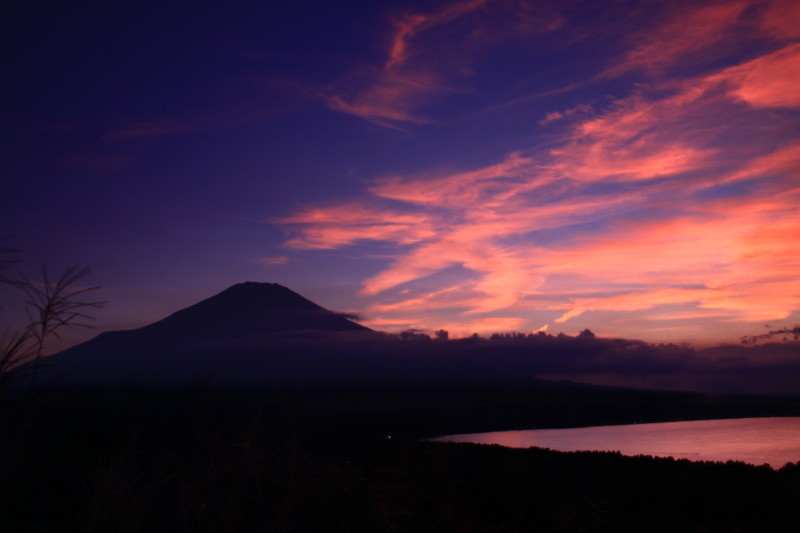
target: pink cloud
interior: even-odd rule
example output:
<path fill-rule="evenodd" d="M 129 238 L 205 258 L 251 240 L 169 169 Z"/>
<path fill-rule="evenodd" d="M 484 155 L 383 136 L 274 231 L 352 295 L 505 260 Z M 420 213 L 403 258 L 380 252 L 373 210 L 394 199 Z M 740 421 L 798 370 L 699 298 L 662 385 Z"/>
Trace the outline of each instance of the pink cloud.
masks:
<path fill-rule="evenodd" d="M 547 147 L 536 145 L 514 152 L 483 168 L 386 176 L 369 183 L 365 201 L 311 209 L 281 220 L 294 231 L 288 247 L 334 249 L 366 239 L 400 245 L 385 266 L 362 281 L 361 297 L 370 302 L 366 312 L 381 324 L 424 324 L 435 310 L 451 330 L 505 324 L 507 329 L 542 327 L 542 323 L 580 321 L 588 313 L 653 315 L 649 329 L 659 331 L 661 321 L 705 319 L 721 323 L 781 320 L 800 308 L 800 211 L 800 144 L 786 136 L 765 110 L 798 107 L 799 44 L 791 44 L 680 80 L 658 80 L 659 74 L 692 53 L 712 59 L 743 23 L 754 36 L 783 40 L 791 31 L 769 14 L 786 9 L 782 2 L 768 2 L 758 17 L 745 23 L 741 17 L 750 2 L 727 2 L 686 9 L 648 35 L 642 32 L 618 70 L 646 69 L 652 81 L 604 107 L 579 103 L 546 116 L 544 123 L 563 125 L 560 138 Z M 402 19 L 397 25 L 385 70 L 412 72 L 419 55 L 413 41 L 453 17 L 440 20 L 422 17 Z M 413 121 L 420 102 L 410 98 L 411 90 L 384 88 L 377 82 L 348 102 L 378 105 L 363 114 L 392 121 Z M 458 270 L 458 277 L 445 275 L 449 268 Z M 427 281 L 438 274 L 435 290 Z M 434 89 L 422 88 L 419 94 L 431 94 Z M 741 135 L 752 127 L 753 136 Z"/>
<path fill-rule="evenodd" d="M 774 0 L 769 2 L 766 13 L 763 19 L 763 25 L 764 29 L 777 39 L 786 40 L 794 39 L 800 37 L 800 9 L 797 4 L 796 0 Z"/>
<path fill-rule="evenodd" d="M 741 42 L 742 36 L 771 38 L 780 41 L 790 41 L 800 36 L 800 12 L 794 0 L 772 0 L 764 2 L 755 0 L 736 0 L 732 1 L 692 4 L 688 7 L 677 8 L 668 13 L 665 22 L 654 27 L 647 27 L 634 36 L 634 45 L 616 65 L 603 73 L 603 77 L 615 76 L 634 70 L 641 69 L 653 75 L 660 75 L 664 70 L 683 66 L 687 64 L 708 62 L 723 55 Z"/>
<path fill-rule="evenodd" d="M 381 73 L 368 85 L 348 95 L 336 94 L 324 97 L 326 101 L 333 110 L 354 115 L 382 126 L 395 127 L 394 124 L 403 122 L 423 124 L 431 121 L 415 115 L 416 109 L 429 100 L 432 95 L 452 91 L 441 83 L 437 75 L 427 72 L 417 72 L 400 74 L 390 73 Z"/>
<path fill-rule="evenodd" d="M 259 259 L 261 263 L 267 266 L 280 265 L 287 264 L 289 261 L 289 257 L 285 256 L 275 256 L 271 257 L 263 257 Z"/>
<path fill-rule="evenodd" d="M 776 298 L 774 289 L 759 295 L 758 290 L 744 289 L 740 278 L 761 287 L 778 287 L 786 294 L 797 293 L 800 287 L 772 279 L 799 271 L 799 265 L 786 262 L 793 256 L 799 223 L 787 209 L 799 199 L 780 190 L 775 197 L 737 199 L 691 206 L 699 213 L 643 223 L 635 220 L 609 227 L 603 234 L 544 247 L 531 244 L 508 247 L 502 239 L 542 229 L 564 227 L 577 221 L 598 219 L 649 205 L 658 211 L 664 195 L 680 190 L 680 181 L 620 195 L 593 197 L 576 194 L 561 202 L 533 204 L 527 195 L 547 180 L 554 166 L 566 174 L 578 152 L 569 146 L 553 155 L 556 163 L 543 167 L 532 164 L 533 158 L 513 154 L 501 163 L 470 172 L 453 174 L 427 180 L 418 178 L 382 180 L 370 190 L 375 195 L 426 207 L 431 227 L 439 229 L 423 235 L 399 231 L 395 236 L 393 225 L 404 222 L 402 213 L 368 212 L 366 230 L 355 233 L 362 238 L 390 239 L 401 244 L 417 243 L 378 274 L 364 281 L 363 294 L 374 296 L 456 265 L 474 273 L 476 279 L 460 292 L 460 298 L 436 302 L 448 289 L 391 304 L 375 305 L 375 311 L 414 312 L 427 308 L 463 308 L 464 318 L 505 309 L 562 309 L 560 323 L 594 310 L 628 311 L 649 309 L 669 304 L 689 303 L 734 314 L 738 321 L 784 318 L 798 303 L 795 297 Z M 614 286 L 624 272 L 624 281 L 649 287 L 621 294 L 575 299 L 565 294 L 557 302 L 536 303 L 536 297 L 551 276 L 568 274 L 583 279 L 586 287 Z M 752 159 L 749 172 L 782 171 L 793 163 L 794 146 Z M 324 211 L 296 219 L 326 230 L 325 222 L 336 220 L 334 230 L 352 241 L 347 218 L 340 220 L 336 212 Z M 614 124 L 629 122 L 626 116 L 615 117 L 606 116 L 610 136 L 619 136 Z M 697 167 L 703 158 L 686 158 L 686 171 Z M 651 177 L 665 175 L 649 168 L 638 173 Z M 694 284 L 695 288 L 669 288 L 674 285 Z M 486 185 L 496 182 L 503 184 L 493 189 Z M 758 242 L 757 254 L 748 252 Z M 577 130 L 596 132 L 593 126 Z M 331 247 L 342 241 L 333 238 Z M 771 270 L 768 265 L 784 265 Z"/>
<path fill-rule="evenodd" d="M 389 55 L 385 67 L 388 71 L 404 64 L 408 59 L 409 40 L 417 33 L 449 22 L 487 3 L 487 0 L 472 0 L 464 2 L 457 2 L 447 5 L 441 10 L 427 15 L 416 13 L 407 14 L 394 23 L 394 33 L 391 40 Z"/>
<path fill-rule="evenodd" d="M 732 181 L 751 178 L 753 177 L 782 176 L 791 180 L 796 183 L 800 183 L 800 140 L 780 147 L 773 152 L 757 157 L 752 160 L 742 169 L 727 176 L 726 181 Z"/>
<path fill-rule="evenodd" d="M 429 19 L 423 15 L 417 14 L 410 14 L 395 23 L 395 32 L 391 40 L 392 42 L 389 53 L 389 57 L 385 66 L 387 70 L 406 62 L 407 44 L 407 40 L 414 35 L 421 25 Z"/>
<path fill-rule="evenodd" d="M 394 331 L 399 331 L 409 329 L 415 329 L 431 333 L 435 330 L 443 329 L 449 332 L 451 338 L 464 338 L 476 333 L 480 335 L 487 335 L 498 332 L 524 330 L 524 319 L 517 317 L 486 317 L 469 319 L 465 321 L 449 322 L 445 320 L 437 321 L 432 324 L 431 318 L 427 316 L 406 316 L 398 319 L 382 317 L 369 318 L 363 322 L 367 326 L 375 328 L 388 328 Z M 541 330 L 546 330 L 546 326 L 542 326 Z"/>
<path fill-rule="evenodd" d="M 755 107 L 800 107 L 800 44 L 794 44 L 777 51 L 741 65 L 727 69 L 716 78 L 731 85 L 730 93 L 735 97 Z"/>
<path fill-rule="evenodd" d="M 675 289 L 663 289 L 661 290 L 631 293 L 615 296 L 608 296 L 601 298 L 595 298 L 577 299 L 572 309 L 554 320 L 558 323 L 562 323 L 570 319 L 592 310 L 631 311 L 650 309 L 659 305 L 691 302 L 699 298 L 699 291 L 695 290 Z"/>
<path fill-rule="evenodd" d="M 457 2 L 432 13 L 409 13 L 397 19 L 393 24 L 387 58 L 382 68 L 369 68 L 354 78 L 345 81 L 350 87 L 340 86 L 331 94 L 325 95 L 324 99 L 332 109 L 353 115 L 385 127 L 396 128 L 398 123 L 429 123 L 429 119 L 417 115 L 417 110 L 436 95 L 455 90 L 445 81 L 442 70 L 424 54 L 411 53 L 412 39 L 421 32 L 430 32 L 474 10 L 484 4 L 486 0 L 474 0 L 466 2 Z"/>
<path fill-rule="evenodd" d="M 347 76 L 321 96 L 332 110 L 350 114 L 384 127 L 399 129 L 405 124 L 428 124 L 436 121 L 423 113 L 425 108 L 436 99 L 449 94 L 469 92 L 473 89 L 465 83 L 488 48 L 515 35 L 537 34 L 557 30 L 561 20 L 542 6 L 531 7 L 525 2 L 516 0 L 500 2 L 485 0 L 468 0 L 449 3 L 427 12 L 408 12 L 394 19 L 388 36 L 384 62 L 360 69 L 351 76 Z"/>
<path fill-rule="evenodd" d="M 585 104 L 580 104 L 576 106 L 566 109 L 563 111 L 555 111 L 546 114 L 545 118 L 538 122 L 543 126 L 564 119 L 576 116 L 582 116 L 589 115 L 593 110 L 592 106 Z"/>
<path fill-rule="evenodd" d="M 483 318 L 469 319 L 463 322 L 442 323 L 439 327 L 448 331 L 455 338 L 463 338 L 475 333 L 482 335 L 486 335 L 499 332 L 516 331 L 525 329 L 524 325 L 525 321 L 519 317 L 481 317 Z"/>
<path fill-rule="evenodd" d="M 379 303 L 371 306 L 370 312 L 375 313 L 382 313 L 402 311 L 416 311 L 436 309 L 443 309 L 456 307 L 462 304 L 464 300 L 463 292 L 464 288 L 459 286 L 454 286 L 438 290 L 428 291 L 414 297 L 406 297 L 394 302 L 386 303 Z"/>
<path fill-rule="evenodd" d="M 800 305 L 800 282 L 797 277 L 800 267 L 796 252 L 800 229 L 800 217 L 794 208 L 800 198 L 796 193 L 792 198 L 764 200 L 742 199 L 720 202 L 710 206 L 708 212 L 715 217 L 687 218 L 626 227 L 600 237 L 594 242 L 551 253 L 547 268 L 554 272 L 577 271 L 600 286 L 613 284 L 623 271 L 627 281 L 649 287 L 619 295 L 575 299 L 570 310 L 557 319 L 562 322 L 591 310 L 609 310 L 626 311 L 648 309 L 661 305 L 694 302 L 701 308 L 719 310 L 734 314 L 739 321 L 779 320 L 786 317 Z M 662 287 L 677 283 L 697 285 L 691 289 L 667 289 Z"/>
<path fill-rule="evenodd" d="M 703 58 L 702 54 L 718 43 L 734 36 L 732 31 L 749 2 L 745 1 L 729 1 L 674 10 L 668 17 L 666 22 L 655 28 L 644 28 L 636 37 L 636 43 L 616 66 L 603 74 L 607 76 L 615 76 L 634 69 L 642 69 L 655 72 L 668 68 L 681 61 L 696 61 Z"/>
<path fill-rule="evenodd" d="M 504 180 L 511 176 L 529 175 L 528 169 L 533 162 L 531 158 L 522 156 L 517 153 L 513 153 L 500 163 L 474 171 L 454 173 L 436 177 L 426 176 L 411 180 L 401 177 L 384 178 L 370 188 L 370 192 L 380 197 L 417 204 L 454 205 L 456 206 L 479 199 L 485 189 L 498 186 L 498 180 Z M 516 186 L 502 183 L 498 187 L 509 187 L 513 189 Z"/>
<path fill-rule="evenodd" d="M 295 215 L 278 220 L 275 222 L 297 229 L 297 235 L 286 242 L 286 247 L 303 249 L 331 249 L 355 243 L 360 240 L 392 241 L 401 244 L 410 244 L 419 242 L 435 235 L 429 216 L 425 214 L 403 213 L 379 210 L 359 205 L 351 205 L 323 208 L 310 208 Z"/>

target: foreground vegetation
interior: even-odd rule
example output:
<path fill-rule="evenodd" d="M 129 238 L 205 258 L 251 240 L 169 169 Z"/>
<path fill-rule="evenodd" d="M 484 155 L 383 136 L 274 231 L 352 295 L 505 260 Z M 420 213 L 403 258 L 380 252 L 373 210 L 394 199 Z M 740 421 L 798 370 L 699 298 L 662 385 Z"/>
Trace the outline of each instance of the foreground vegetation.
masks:
<path fill-rule="evenodd" d="M 800 493 L 800 462 L 776 470 L 737 463 L 693 463 L 683 460 L 625 457 L 612 453 L 562 453 L 539 449 L 519 450 L 490 446 L 429 442 L 414 437 L 443 428 L 466 429 L 465 420 L 486 424 L 473 402 L 494 395 L 498 413 L 522 392 L 503 398 L 500 389 L 471 396 L 455 391 L 418 391 L 402 398 L 398 391 L 306 392 L 295 390 L 263 396 L 236 396 L 229 391 L 210 391 L 199 385 L 183 392 L 84 391 L 67 394 L 54 390 L 33 404 L 4 404 L 0 450 L 0 531 L 112 532 L 163 531 L 650 531 L 790 531 Z M 554 409 L 565 417 L 572 410 L 557 393 L 532 393 L 543 410 Z M 613 406 L 635 403 L 596 393 L 591 402 L 613 413 Z M 774 409 L 796 410 L 797 400 L 769 400 Z M 640 396 L 649 409 L 659 404 L 654 397 Z M 753 398 L 751 408 L 770 409 Z M 390 438 L 384 433 L 391 427 L 401 430 Z"/>

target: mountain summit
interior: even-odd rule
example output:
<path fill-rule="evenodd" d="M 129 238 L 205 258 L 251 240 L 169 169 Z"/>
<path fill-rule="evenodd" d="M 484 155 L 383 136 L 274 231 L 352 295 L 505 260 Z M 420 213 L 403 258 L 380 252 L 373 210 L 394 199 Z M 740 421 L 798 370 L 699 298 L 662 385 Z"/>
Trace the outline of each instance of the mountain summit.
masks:
<path fill-rule="evenodd" d="M 176 312 L 164 319 L 147 326 L 123 333 L 131 335 L 135 334 L 141 338 L 171 344 L 175 342 L 202 342 L 245 337 L 265 333 L 312 330 L 321 331 L 369 331 L 369 329 L 340 314 L 328 310 L 277 283 L 246 282 L 237 284 L 214 296 L 182 310 Z"/>

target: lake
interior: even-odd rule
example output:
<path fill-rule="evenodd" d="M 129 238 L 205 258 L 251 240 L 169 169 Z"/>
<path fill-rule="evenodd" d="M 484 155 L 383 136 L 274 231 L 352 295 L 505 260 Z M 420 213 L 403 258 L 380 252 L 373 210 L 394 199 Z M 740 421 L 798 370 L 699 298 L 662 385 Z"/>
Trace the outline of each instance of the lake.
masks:
<path fill-rule="evenodd" d="M 779 468 L 788 462 L 800 462 L 800 417 L 773 417 L 765 418 L 726 419 L 588 427 L 580 428 L 507 431 L 443 436 L 433 440 L 451 442 L 466 442 L 486 444 L 497 444 L 509 447 L 524 448 L 533 446 L 563 451 L 618 451 L 624 455 L 646 455 L 681 458 L 697 461 L 741 461 L 756 465 L 768 464 L 774 468 Z"/>

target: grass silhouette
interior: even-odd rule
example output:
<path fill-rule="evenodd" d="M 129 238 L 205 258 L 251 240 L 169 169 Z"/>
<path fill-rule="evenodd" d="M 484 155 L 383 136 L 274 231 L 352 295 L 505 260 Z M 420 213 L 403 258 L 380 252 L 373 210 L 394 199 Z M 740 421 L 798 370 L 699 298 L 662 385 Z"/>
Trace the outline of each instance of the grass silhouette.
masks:
<path fill-rule="evenodd" d="M 61 329 L 77 327 L 90 328 L 92 317 L 85 311 L 102 307 L 106 303 L 101 301 L 86 301 L 84 295 L 101 288 L 97 286 L 81 286 L 81 281 L 92 272 L 88 267 L 69 266 L 56 279 L 50 276 L 44 265 L 41 270 L 41 279 L 33 280 L 20 271 L 14 278 L 6 274 L 8 267 L 18 261 L 12 260 L 0 261 L 0 284 L 10 286 L 21 291 L 24 296 L 24 304 L 27 323 L 18 331 L 5 335 L 0 344 L 0 393 L 14 382 L 24 380 L 29 381 L 29 387 L 33 392 L 37 386 L 37 377 L 40 369 L 44 363 L 42 359 L 44 348 L 48 339 L 53 337 L 60 338 Z M 15 249 L 0 249 L 0 253 L 16 252 Z"/>

